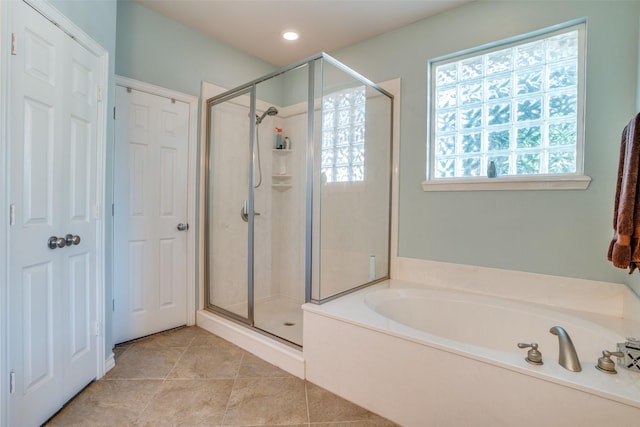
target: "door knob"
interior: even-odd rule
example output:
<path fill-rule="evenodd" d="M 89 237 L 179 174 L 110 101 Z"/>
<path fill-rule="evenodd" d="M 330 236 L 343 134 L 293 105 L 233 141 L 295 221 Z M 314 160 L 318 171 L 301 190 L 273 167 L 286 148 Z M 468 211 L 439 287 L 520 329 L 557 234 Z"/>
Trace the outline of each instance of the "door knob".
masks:
<path fill-rule="evenodd" d="M 48 240 L 47 242 L 47 246 L 51 249 L 61 248 L 65 247 L 67 242 L 66 242 L 65 238 L 59 237 L 61 238 L 59 238 L 55 236 L 51 236 Z"/>
<path fill-rule="evenodd" d="M 79 244 L 81 240 L 80 236 L 76 235 L 68 234 L 65 237 L 66 246 L 77 245 Z"/>
<path fill-rule="evenodd" d="M 188 224 L 182 223 L 180 223 L 177 225 L 177 229 L 180 231 L 184 231 L 188 230 L 189 227 Z"/>

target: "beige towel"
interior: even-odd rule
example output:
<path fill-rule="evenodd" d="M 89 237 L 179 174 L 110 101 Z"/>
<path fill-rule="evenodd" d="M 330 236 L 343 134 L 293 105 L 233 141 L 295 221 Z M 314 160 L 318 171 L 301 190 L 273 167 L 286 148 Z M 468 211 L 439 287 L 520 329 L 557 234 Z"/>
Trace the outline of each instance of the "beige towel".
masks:
<path fill-rule="evenodd" d="M 638 175 L 640 167 L 640 114 L 637 114 L 623 130 L 622 135 L 614 211 L 614 236 L 608 251 L 608 258 L 617 268 L 629 268 L 629 275 L 640 265 L 640 191 L 638 191 Z"/>

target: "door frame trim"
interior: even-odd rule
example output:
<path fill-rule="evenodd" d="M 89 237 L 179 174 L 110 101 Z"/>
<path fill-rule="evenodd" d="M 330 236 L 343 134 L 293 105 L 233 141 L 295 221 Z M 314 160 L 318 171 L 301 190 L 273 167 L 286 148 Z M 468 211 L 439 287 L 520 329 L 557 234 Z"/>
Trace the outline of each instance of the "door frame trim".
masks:
<path fill-rule="evenodd" d="M 100 378 L 106 373 L 107 361 L 105 350 L 105 228 L 106 153 L 109 69 L 109 52 L 93 39 L 71 20 L 47 1 L 41 0 L 21 0 L 31 7 L 62 30 L 99 59 L 99 72 L 96 80 L 101 89 L 102 97 L 97 104 L 96 141 L 97 145 L 96 198 L 97 202 L 95 215 L 97 232 L 96 241 L 96 317 L 99 323 L 96 344 L 97 355 L 96 368 L 96 379 Z M 9 301 L 7 300 L 9 280 L 8 266 L 9 262 L 9 253 L 8 240 L 10 228 L 9 223 L 10 186 L 8 170 L 9 134 L 10 119 L 9 106 L 11 85 L 9 74 L 11 28 L 10 15 L 15 3 L 1 1 L 0 6 L 0 56 L 2 60 L 0 68 L 0 130 L 0 167 L 2 171 L 0 191 L 0 257 L 0 304 L 0 425 L 7 425 L 8 413 L 9 386 L 7 377 L 8 369 L 8 344 L 7 317 Z"/>
<path fill-rule="evenodd" d="M 150 94 L 187 103 L 189 107 L 189 122 L 187 180 L 187 219 L 191 232 L 187 233 L 187 308 L 187 326 L 195 325 L 196 319 L 196 295 L 197 291 L 196 270 L 196 253 L 197 237 L 200 229 L 196 220 L 197 193 L 196 184 L 197 154 L 198 150 L 197 137 L 197 125 L 199 102 L 199 97 L 152 84 L 115 74 L 115 85 L 136 90 Z M 115 276 L 115 262 L 112 271 Z M 117 167 L 114 163 L 114 174 Z"/>

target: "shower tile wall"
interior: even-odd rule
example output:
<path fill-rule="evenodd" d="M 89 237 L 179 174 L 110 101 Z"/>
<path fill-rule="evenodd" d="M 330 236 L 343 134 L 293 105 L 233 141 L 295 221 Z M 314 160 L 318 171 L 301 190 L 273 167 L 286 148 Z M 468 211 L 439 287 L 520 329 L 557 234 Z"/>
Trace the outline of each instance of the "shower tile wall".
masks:
<path fill-rule="evenodd" d="M 226 103 L 216 108 L 215 117 L 212 127 L 214 145 L 212 159 L 212 204 L 216 207 L 215 214 L 211 215 L 209 237 L 210 243 L 211 277 L 209 282 L 217 284 L 211 288 L 210 302 L 245 316 L 247 311 L 242 309 L 242 303 L 246 301 L 246 276 L 247 228 L 245 223 L 238 221 L 240 209 L 246 196 L 248 183 L 246 176 L 248 152 L 247 143 L 249 137 L 246 118 L 246 107 L 230 103 Z"/>
<path fill-rule="evenodd" d="M 375 255 L 375 277 L 382 277 L 388 274 L 388 242 L 375 237 L 389 226 L 388 207 L 389 169 L 390 165 L 388 139 L 389 125 L 388 102 L 378 102 L 374 97 L 367 100 L 365 166 L 365 181 L 349 183 L 320 183 L 319 173 L 314 186 L 314 236 L 318 236 L 322 226 L 321 240 L 314 243 L 314 267 L 314 298 L 324 298 L 370 281 L 370 256 Z M 277 106 L 279 115 L 266 117 L 258 129 L 263 182 L 255 192 L 255 209 L 260 215 L 255 217 L 254 283 L 256 304 L 277 300 L 279 306 L 297 309 L 304 302 L 305 294 L 306 145 L 307 125 L 306 110 L 302 104 L 285 107 Z M 236 112 L 235 127 L 224 126 L 229 135 L 216 135 L 216 141 L 227 141 L 223 151 L 229 160 L 216 165 L 222 168 L 241 168 L 241 176 L 248 176 L 248 135 L 246 106 L 240 113 Z M 246 251 L 247 237 L 247 224 L 237 220 L 242 203 L 247 196 L 247 178 L 238 182 L 221 183 L 228 188 L 221 190 L 236 194 L 237 204 L 228 208 L 232 221 L 228 224 L 214 221 L 214 227 L 224 227 L 219 235 L 233 237 L 236 241 L 221 245 L 220 250 Z M 223 284 L 229 279 L 236 283 L 244 279 L 246 289 L 246 258 L 225 256 L 219 266 L 224 272 Z M 219 300 L 229 304 L 223 307 L 229 309 L 246 307 L 246 293 L 239 292 L 237 287 L 218 286 L 214 294 Z M 286 153 L 275 150 L 275 127 L 283 128 L 282 137 L 290 137 L 293 151 Z M 282 173 L 281 162 L 283 158 L 286 165 L 286 174 L 291 175 L 289 188 L 274 188 L 271 184 L 284 182 L 271 176 Z M 320 112 L 316 111 L 316 136 L 319 142 Z M 260 325 L 265 319 L 256 318 L 256 325 Z M 320 159 L 318 143 L 315 158 Z M 323 222 L 317 221 L 321 213 Z"/>
<path fill-rule="evenodd" d="M 282 191 L 272 190 L 274 219 L 272 223 L 272 254 L 271 261 L 273 282 L 277 283 L 279 295 L 298 305 L 304 303 L 305 287 L 304 272 L 305 224 L 305 201 L 306 197 L 305 162 L 307 117 L 306 113 L 284 116 L 286 109 L 282 109 L 284 118 L 280 119 L 279 125 L 283 130 L 283 135 L 291 139 L 292 153 L 282 154 L 271 152 L 273 159 L 272 164 L 279 167 L 280 157 L 284 157 L 286 164 L 286 172 L 292 176 L 291 181 L 292 187 Z M 271 147 L 274 147 L 275 133 L 271 140 Z"/>
<path fill-rule="evenodd" d="M 215 119 L 212 128 L 215 143 L 212 169 L 213 177 L 213 203 L 216 213 L 210 218 L 211 266 L 211 303 L 246 317 L 247 291 L 247 260 L 248 226 L 241 218 L 240 214 L 243 203 L 248 198 L 249 136 L 247 117 L 248 111 L 247 107 L 228 102 L 216 107 Z M 256 299 L 268 297 L 273 294 L 271 281 L 263 278 L 271 278 L 271 227 L 263 224 L 270 224 L 271 214 L 271 170 L 270 153 L 265 144 L 261 144 L 263 172 L 263 183 L 255 193 L 255 211 L 260 213 L 255 222 L 254 246 L 256 269 L 255 291 Z M 265 126 L 270 120 L 264 120 Z"/>
<path fill-rule="evenodd" d="M 271 260 L 273 255 L 271 250 L 273 210 L 272 191 L 271 187 L 272 183 L 271 138 L 275 126 L 279 126 L 273 117 L 269 116 L 256 128 L 259 133 L 260 159 L 262 174 L 262 181 L 260 185 L 254 192 L 254 212 L 261 214 L 254 217 L 254 293 L 255 303 L 278 294 L 277 286 L 272 279 L 272 267 Z M 257 165 L 254 171 L 256 184 L 259 180 L 259 171 Z M 244 273 L 247 274 L 247 266 L 244 266 Z M 248 144 L 248 137 L 244 143 Z"/>
<path fill-rule="evenodd" d="M 266 117 L 258 128 L 262 174 L 262 184 L 254 192 L 255 215 L 254 254 L 254 272 L 255 302 L 258 303 L 282 296 L 298 307 L 304 302 L 304 217 L 305 213 L 304 194 L 306 115 L 281 116 Z M 248 224 L 238 219 L 242 203 L 247 198 L 248 180 L 248 128 L 246 119 L 247 108 L 228 103 L 218 108 L 219 119 L 226 124 L 212 131 L 221 133 L 215 135 L 214 141 L 224 141 L 223 146 L 215 148 L 220 160 L 214 163 L 215 185 L 214 200 L 234 200 L 225 209 L 223 217 L 212 217 L 212 240 L 219 243 L 214 244 L 212 272 L 217 282 L 225 286 L 213 286 L 212 303 L 243 315 L 247 300 L 246 288 L 247 274 L 246 253 Z M 291 188 L 283 190 L 273 188 L 272 174 L 280 172 L 280 155 L 286 159 L 287 174 L 291 175 Z M 283 128 L 283 136 L 289 136 L 294 148 L 290 154 L 274 154 L 275 144 L 275 127 Z M 258 180 L 258 171 L 256 167 L 256 183 Z M 241 177 L 242 179 L 232 179 L 228 177 Z"/>

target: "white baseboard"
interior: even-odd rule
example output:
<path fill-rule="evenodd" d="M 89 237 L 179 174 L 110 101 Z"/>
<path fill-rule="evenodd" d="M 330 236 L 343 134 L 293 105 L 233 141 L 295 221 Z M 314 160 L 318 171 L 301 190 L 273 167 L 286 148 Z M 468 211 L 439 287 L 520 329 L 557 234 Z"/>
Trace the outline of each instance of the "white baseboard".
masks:
<path fill-rule="evenodd" d="M 109 353 L 111 354 L 105 359 L 104 367 L 105 365 L 105 374 L 115 367 L 115 356 L 113 352 Z"/>

